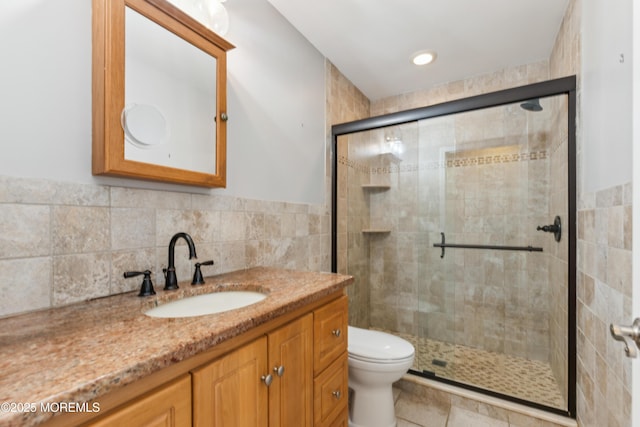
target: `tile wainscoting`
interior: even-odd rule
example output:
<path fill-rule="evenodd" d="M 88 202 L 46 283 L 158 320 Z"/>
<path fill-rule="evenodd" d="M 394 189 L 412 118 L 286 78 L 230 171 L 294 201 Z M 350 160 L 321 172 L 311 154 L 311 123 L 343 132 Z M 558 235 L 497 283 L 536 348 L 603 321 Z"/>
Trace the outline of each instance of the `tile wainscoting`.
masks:
<path fill-rule="evenodd" d="M 181 231 L 189 233 L 196 244 L 198 260 L 189 260 L 186 245 L 180 240 L 176 249 L 176 266 L 179 281 L 190 280 L 195 262 L 213 259 L 216 265 L 204 268 L 203 273 L 207 276 L 261 265 L 303 270 L 326 271 L 330 270 L 330 211 L 324 206 L 254 200 L 236 197 L 57 182 L 48 180 L 0 177 L 0 226 L 4 231 L 0 236 L 0 265 L 5 276 L 0 288 L 0 317 L 136 290 L 140 284 L 138 279 L 124 280 L 123 271 L 152 269 L 154 286 L 161 288 L 164 282 L 162 271 L 167 262 L 167 247 L 172 235 Z"/>

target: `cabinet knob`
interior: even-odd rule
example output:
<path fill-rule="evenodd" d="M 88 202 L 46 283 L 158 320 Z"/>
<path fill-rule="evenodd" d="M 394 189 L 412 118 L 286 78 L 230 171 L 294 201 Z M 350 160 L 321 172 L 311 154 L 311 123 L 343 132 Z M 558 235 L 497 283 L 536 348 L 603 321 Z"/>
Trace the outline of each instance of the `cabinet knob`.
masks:
<path fill-rule="evenodd" d="M 271 374 L 267 374 L 269 375 L 264 376 L 266 375 L 261 376 L 261 379 L 265 384 L 268 388 L 270 386 L 273 380 L 273 378 Z"/>
<path fill-rule="evenodd" d="M 336 337 L 340 337 L 341 333 L 341 331 L 339 328 L 337 329 L 332 330 L 332 335 L 334 335 Z"/>
<path fill-rule="evenodd" d="M 341 397 L 341 391 L 339 390 L 337 390 L 332 392 L 332 394 L 338 401 Z"/>
<path fill-rule="evenodd" d="M 273 368 L 273 371 L 279 376 L 277 377 L 282 377 L 284 373 L 285 369 L 283 365 L 279 366 L 277 366 Z"/>

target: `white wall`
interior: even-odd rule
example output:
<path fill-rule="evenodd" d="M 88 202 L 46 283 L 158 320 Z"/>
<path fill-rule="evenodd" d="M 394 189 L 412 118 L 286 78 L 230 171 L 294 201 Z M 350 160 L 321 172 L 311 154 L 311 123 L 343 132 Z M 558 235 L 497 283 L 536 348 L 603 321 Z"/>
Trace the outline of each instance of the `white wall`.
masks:
<path fill-rule="evenodd" d="M 581 183 L 583 192 L 592 192 L 630 182 L 632 177 L 632 162 L 630 154 L 632 150 L 632 93 L 631 89 L 632 71 L 632 0 L 589 0 L 583 4 L 582 31 L 582 84 L 581 88 L 582 154 Z"/>
<path fill-rule="evenodd" d="M 270 200 L 293 200 L 302 202 L 319 203 L 324 202 L 325 150 L 325 79 L 324 57 L 265 0 L 230 0 L 225 3 L 230 15 L 230 31 L 225 37 L 237 47 L 228 53 L 228 94 L 229 98 L 228 147 L 230 167 L 228 188 L 237 195 Z"/>
<path fill-rule="evenodd" d="M 68 181 L 91 182 L 91 2 L 79 0 L 7 0 L 0 2 L 0 49 L 2 65 L 0 69 L 0 143 L 2 150 L 0 157 L 0 173 L 4 175 L 31 177 L 46 177 Z"/>
<path fill-rule="evenodd" d="M 633 249 L 631 257 L 633 280 L 633 313 L 638 315 L 638 250 L 638 174 L 638 158 L 633 139 L 638 140 L 637 112 L 638 102 L 638 76 L 633 73 L 634 64 L 638 65 L 638 39 L 637 30 L 638 21 L 637 0 L 589 0 L 582 2 L 582 41 L 581 128 L 582 156 L 580 190 L 583 195 L 633 182 Z M 586 425 L 601 425 L 607 418 L 611 421 L 624 415 L 622 408 L 632 410 L 631 419 L 622 421 L 620 425 L 638 426 L 640 422 L 638 406 L 640 402 L 638 362 L 623 359 L 623 349 L 614 343 L 615 353 L 609 351 L 610 340 L 605 347 L 593 345 L 588 337 L 579 350 L 579 366 L 587 367 L 579 375 L 579 416 Z M 608 267 L 606 275 L 599 274 L 595 282 L 597 288 L 596 299 L 609 299 L 595 303 L 603 306 L 610 305 L 605 314 L 581 316 L 578 327 L 583 330 L 590 330 L 584 319 L 590 318 L 593 325 L 615 323 L 632 324 L 633 318 L 619 319 L 626 310 L 626 296 L 623 304 L 614 302 L 617 290 L 628 286 L 627 280 L 618 283 Z M 628 264 L 619 262 L 620 254 L 626 255 L 604 239 L 596 237 L 597 255 L 594 259 L 605 264 L 618 258 L 616 270 L 626 270 Z M 595 352 L 599 353 L 596 374 L 607 379 L 605 386 L 592 380 L 593 371 L 589 372 Z M 579 246 L 578 258 L 589 260 L 589 250 L 583 242 Z M 580 410 L 580 401 L 593 403 Z M 616 407 L 616 400 L 628 403 Z M 610 403 L 608 415 L 603 403 Z M 596 334 L 609 333 L 600 329 Z M 608 215 L 604 214 L 605 228 Z M 607 235 L 607 229 L 599 235 Z M 611 399 L 616 394 L 620 399 Z M 600 366 L 604 359 L 604 369 Z"/>
<path fill-rule="evenodd" d="M 91 172 L 91 0 L 1 0 L 0 8 L 0 175 L 41 178 L 82 183 L 93 183 L 201 193 L 224 194 L 257 199 L 307 203 L 324 203 L 325 103 L 324 58 L 264 0 L 234 0 L 226 3 L 230 12 L 231 28 L 226 37 L 237 46 L 228 56 L 229 91 L 228 164 L 227 189 L 207 189 L 106 177 L 92 177 Z"/>

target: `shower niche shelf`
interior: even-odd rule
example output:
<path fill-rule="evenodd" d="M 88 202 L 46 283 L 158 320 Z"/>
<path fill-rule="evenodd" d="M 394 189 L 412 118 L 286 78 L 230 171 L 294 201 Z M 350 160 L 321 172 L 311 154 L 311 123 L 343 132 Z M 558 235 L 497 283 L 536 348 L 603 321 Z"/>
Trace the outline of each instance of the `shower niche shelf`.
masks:
<path fill-rule="evenodd" d="M 398 165 L 402 160 L 394 154 L 390 153 L 382 153 L 374 156 L 369 160 L 369 182 L 361 185 L 362 189 L 371 193 L 379 192 L 383 192 L 391 189 L 391 174 L 392 168 Z"/>
<path fill-rule="evenodd" d="M 376 158 L 382 163 L 382 166 L 388 166 L 391 164 L 398 164 L 403 161 L 400 157 L 395 154 L 390 152 L 385 152 L 387 153 L 381 153 L 374 156 Z"/>
<path fill-rule="evenodd" d="M 389 229 L 364 229 L 363 228 L 362 233 L 366 235 L 368 234 L 370 235 L 381 234 L 386 234 L 391 232 L 391 230 Z"/>
<path fill-rule="evenodd" d="M 378 190 L 383 191 L 388 190 L 392 187 L 388 184 L 362 184 L 362 189 L 365 190 L 374 190 L 372 191 Z"/>

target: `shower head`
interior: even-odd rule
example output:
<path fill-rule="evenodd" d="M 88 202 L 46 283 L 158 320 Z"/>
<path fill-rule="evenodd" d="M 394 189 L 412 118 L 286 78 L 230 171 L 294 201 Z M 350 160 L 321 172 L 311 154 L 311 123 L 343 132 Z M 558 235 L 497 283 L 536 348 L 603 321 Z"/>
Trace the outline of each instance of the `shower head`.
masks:
<path fill-rule="evenodd" d="M 542 106 L 541 106 L 538 98 L 533 98 L 535 99 L 531 99 L 527 100 L 520 104 L 520 107 L 528 111 L 537 112 L 538 112 L 543 110 Z"/>

